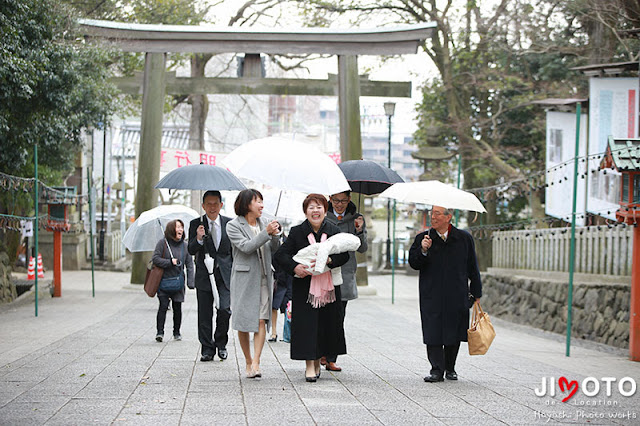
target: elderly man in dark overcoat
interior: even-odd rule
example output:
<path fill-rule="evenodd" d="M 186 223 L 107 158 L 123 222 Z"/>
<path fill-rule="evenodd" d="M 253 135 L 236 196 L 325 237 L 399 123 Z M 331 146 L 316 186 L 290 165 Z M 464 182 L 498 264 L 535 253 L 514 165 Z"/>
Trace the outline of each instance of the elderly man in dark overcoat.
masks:
<path fill-rule="evenodd" d="M 452 214 L 450 210 L 439 206 L 433 206 L 431 213 L 431 228 L 417 235 L 409 251 L 409 263 L 412 268 L 419 271 L 419 298 L 423 336 L 423 340 L 427 347 L 427 355 L 432 368 L 429 375 L 424 378 L 424 382 L 442 382 L 445 377 L 449 380 L 458 380 L 455 364 L 461 341 L 467 341 L 467 331 L 469 324 L 469 309 L 475 300 L 482 296 L 482 287 L 473 238 L 470 234 L 451 225 Z"/>

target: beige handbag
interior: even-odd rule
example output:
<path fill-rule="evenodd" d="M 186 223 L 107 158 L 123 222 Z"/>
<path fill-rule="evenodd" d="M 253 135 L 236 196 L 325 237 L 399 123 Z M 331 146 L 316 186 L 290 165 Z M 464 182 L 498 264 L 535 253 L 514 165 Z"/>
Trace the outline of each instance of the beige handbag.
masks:
<path fill-rule="evenodd" d="M 482 355 L 486 353 L 495 337 L 496 334 L 488 314 L 482 310 L 479 301 L 476 301 L 473 306 L 472 313 L 471 326 L 468 330 L 468 347 L 470 355 Z"/>

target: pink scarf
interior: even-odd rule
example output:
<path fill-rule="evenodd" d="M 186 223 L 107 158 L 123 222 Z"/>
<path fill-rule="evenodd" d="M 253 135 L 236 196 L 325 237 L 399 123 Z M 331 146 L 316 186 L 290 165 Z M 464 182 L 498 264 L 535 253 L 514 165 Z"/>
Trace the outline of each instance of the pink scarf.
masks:
<path fill-rule="evenodd" d="M 329 303 L 335 302 L 336 298 L 331 274 L 331 270 L 318 275 L 312 275 L 308 299 L 307 302 L 311 304 L 313 308 L 320 308 Z M 313 233 L 309 233 L 308 236 L 309 243 L 312 244 L 316 243 Z M 327 235 L 324 232 L 321 237 L 321 242 L 323 242 L 327 239 Z"/>

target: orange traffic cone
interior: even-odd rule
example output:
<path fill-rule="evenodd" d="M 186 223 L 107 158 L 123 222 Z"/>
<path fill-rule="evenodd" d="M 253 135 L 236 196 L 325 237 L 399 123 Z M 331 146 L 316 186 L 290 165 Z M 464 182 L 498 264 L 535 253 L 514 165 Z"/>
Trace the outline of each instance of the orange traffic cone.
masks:
<path fill-rule="evenodd" d="M 27 280 L 35 280 L 35 259 L 34 257 L 30 257 L 28 268 Z"/>
<path fill-rule="evenodd" d="M 37 268 L 38 278 L 44 278 L 44 270 L 42 261 L 42 257 L 40 253 L 38 253 Z"/>

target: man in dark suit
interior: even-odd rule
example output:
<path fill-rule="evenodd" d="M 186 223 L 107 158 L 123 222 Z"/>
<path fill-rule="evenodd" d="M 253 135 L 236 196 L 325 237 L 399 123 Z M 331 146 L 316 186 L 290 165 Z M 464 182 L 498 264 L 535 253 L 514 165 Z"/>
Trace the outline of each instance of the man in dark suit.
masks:
<path fill-rule="evenodd" d="M 204 193 L 202 206 L 206 215 L 190 221 L 188 250 L 190 254 L 194 255 L 196 269 L 195 280 L 198 308 L 198 335 L 201 346 L 201 361 L 212 361 L 217 351 L 220 360 L 225 360 L 227 356 L 227 349 L 229 322 L 231 314 L 230 305 L 230 280 L 232 261 L 231 245 L 226 232 L 226 225 L 232 219 L 219 214 L 223 204 L 220 192 L 211 190 Z M 214 259 L 214 273 L 215 283 L 220 299 L 219 307 L 217 311 L 215 332 L 213 332 L 213 312 L 214 300 L 209 273 L 205 265 L 204 260 L 206 252 Z"/>
<path fill-rule="evenodd" d="M 467 331 L 469 324 L 469 308 L 474 300 L 478 300 L 482 295 L 482 284 L 477 262 L 474 241 L 470 234 L 451 225 L 452 211 L 440 206 L 433 206 L 431 213 L 431 228 L 417 235 L 409 251 L 409 264 L 414 269 L 419 270 L 419 298 L 423 335 L 423 341 L 427 347 L 427 355 L 432 367 L 429 375 L 423 378 L 425 382 L 440 382 L 444 380 L 457 380 L 458 376 L 455 370 L 455 365 L 461 340 L 467 342 Z"/>

